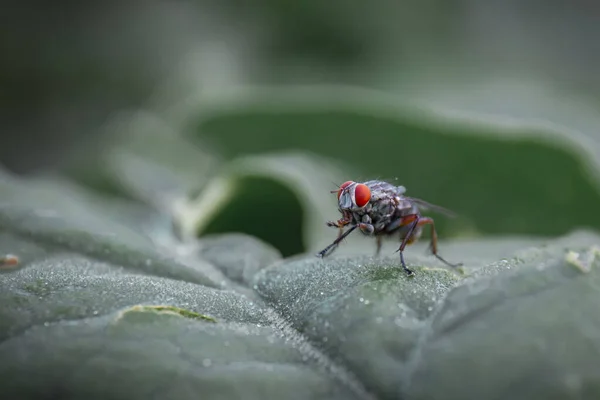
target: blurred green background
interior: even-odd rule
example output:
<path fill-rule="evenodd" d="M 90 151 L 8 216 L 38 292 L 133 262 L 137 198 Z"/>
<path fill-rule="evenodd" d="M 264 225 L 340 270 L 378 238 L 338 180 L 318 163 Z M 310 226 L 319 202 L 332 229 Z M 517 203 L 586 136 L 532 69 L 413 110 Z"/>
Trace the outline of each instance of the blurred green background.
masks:
<path fill-rule="evenodd" d="M 390 179 L 407 187 L 409 194 L 454 209 L 459 219 L 436 218 L 441 236 L 448 237 L 513 234 L 555 236 L 579 227 L 600 228 L 598 179 L 600 146 L 599 88 L 600 46 L 599 4 L 588 1 L 459 1 L 289 2 L 272 0 L 251 2 L 221 1 L 67 3 L 58 6 L 6 1 L 0 19 L 2 126 L 0 161 L 7 169 L 24 174 L 63 174 L 104 196 L 136 202 L 173 216 L 185 235 L 241 230 L 267 240 L 287 255 L 319 248 L 336 234 L 324 227 L 325 220 L 337 218 L 334 200 L 328 192 L 342 180 Z M 244 157 L 252 157 L 253 173 L 245 173 Z M 301 165 L 317 164 L 321 166 L 311 173 Z M 214 182 L 231 182 L 231 191 Z M 269 160 L 274 155 L 284 157 L 272 165 Z M 290 153 L 304 157 L 300 163 Z"/>

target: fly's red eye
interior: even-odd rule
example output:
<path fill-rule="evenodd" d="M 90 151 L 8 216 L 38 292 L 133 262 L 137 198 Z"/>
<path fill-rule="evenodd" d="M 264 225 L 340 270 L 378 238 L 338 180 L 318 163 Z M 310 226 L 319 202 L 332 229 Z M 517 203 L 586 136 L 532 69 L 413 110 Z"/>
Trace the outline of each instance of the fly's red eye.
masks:
<path fill-rule="evenodd" d="M 338 189 L 337 196 L 339 200 L 339 198 L 343 190 L 348 186 L 354 182 L 352 181 L 347 181 L 340 185 L 339 191 Z"/>
<path fill-rule="evenodd" d="M 371 197 L 371 193 L 369 188 L 367 185 L 363 184 L 358 184 L 355 189 L 355 201 L 357 206 L 360 207 L 364 207 L 369 201 Z"/>

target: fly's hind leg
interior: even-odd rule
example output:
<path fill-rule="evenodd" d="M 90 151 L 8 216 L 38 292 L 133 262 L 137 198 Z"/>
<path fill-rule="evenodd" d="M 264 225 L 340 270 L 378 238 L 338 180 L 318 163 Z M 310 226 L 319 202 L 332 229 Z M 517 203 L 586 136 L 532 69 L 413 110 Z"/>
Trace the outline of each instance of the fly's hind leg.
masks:
<path fill-rule="evenodd" d="M 433 219 L 428 217 L 421 217 L 418 224 L 421 226 L 426 225 L 431 225 L 431 237 L 430 248 L 433 255 L 445 264 L 453 268 L 459 267 L 463 265 L 462 263 L 453 264 L 447 261 L 442 257 L 438 254 L 437 243 L 438 238 Z"/>
<path fill-rule="evenodd" d="M 379 257 L 382 245 L 382 238 L 381 236 L 377 236 L 376 239 L 376 248 L 375 257 Z"/>

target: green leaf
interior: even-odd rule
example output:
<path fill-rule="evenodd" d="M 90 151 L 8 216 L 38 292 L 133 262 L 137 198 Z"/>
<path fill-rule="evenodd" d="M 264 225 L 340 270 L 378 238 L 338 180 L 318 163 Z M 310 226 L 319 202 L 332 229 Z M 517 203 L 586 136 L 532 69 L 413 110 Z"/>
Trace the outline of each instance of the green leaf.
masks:
<path fill-rule="evenodd" d="M 304 89 L 242 90 L 218 97 L 207 96 L 172 107 L 169 117 L 173 124 L 201 143 L 207 143 L 230 159 L 248 155 L 289 150 L 305 151 L 344 162 L 354 168 L 345 173 L 345 179 L 362 180 L 377 178 L 394 180 L 408 188 L 408 194 L 453 209 L 463 218 L 459 221 L 440 219 L 437 225 L 442 236 L 473 234 L 496 234 L 561 235 L 576 227 L 600 228 L 600 215 L 594 211 L 600 199 L 597 156 L 600 150 L 593 145 L 576 140 L 568 131 L 520 120 L 492 120 L 476 115 L 449 115 L 432 108 L 418 107 L 376 93 L 354 90 L 309 87 Z"/>
<path fill-rule="evenodd" d="M 246 235 L 217 235 L 198 240 L 177 241 L 159 213 L 138 203 L 102 199 L 61 180 L 23 179 L 0 175 L 0 374 L 0 392 L 15 398 L 64 397 L 87 398 L 197 398 L 198 393 L 211 398 L 280 399 L 283 392 L 287 398 L 348 399 L 393 398 L 487 398 L 501 395 L 513 398 L 580 398 L 598 393 L 599 382 L 593 371 L 600 346 L 600 319 L 595 316 L 600 275 L 599 236 L 584 231 L 551 241 L 535 238 L 441 241 L 440 250 L 449 260 L 465 262 L 464 270 L 449 270 L 424 252 L 427 243 L 414 244 L 406 252 L 406 260 L 417 275 L 406 277 L 390 242 L 384 246 L 381 258 L 355 254 L 366 248 L 342 246 L 338 255 L 321 260 L 311 254 L 282 259 L 276 249 Z"/>
<path fill-rule="evenodd" d="M 597 312 L 598 292 L 600 281 L 600 260 L 594 247 L 586 248 L 584 244 L 593 246 L 599 242 L 596 237 L 583 238 L 579 237 L 564 244 L 585 254 L 592 254 L 589 273 L 584 273 L 570 263 L 557 242 L 549 249 L 531 251 L 519 258 L 518 262 L 507 262 L 496 267 L 501 269 L 512 268 L 516 270 L 487 278 L 473 280 L 454 289 L 430 321 L 419 348 L 411 360 L 413 368 L 404 378 L 405 386 L 403 393 L 410 398 L 425 399 L 441 397 L 464 398 L 497 398 L 504 395 L 513 398 L 596 398 L 600 393 L 600 382 L 594 368 L 600 355 L 600 319 Z"/>
<path fill-rule="evenodd" d="M 249 233 L 273 244 L 286 256 L 297 254 L 306 250 L 315 251 L 327 245 L 334 237 L 334 231 L 325 228 L 325 221 L 339 218 L 335 203 L 335 196 L 331 194 L 343 180 L 340 166 L 330 160 L 312 155 L 288 152 L 275 154 L 263 154 L 259 156 L 240 157 L 226 165 L 218 176 L 212 179 L 198 196 L 180 204 L 175 215 L 175 222 L 182 235 L 186 237 L 218 232 L 237 231 Z"/>
<path fill-rule="evenodd" d="M 415 278 L 406 278 L 396 258 L 340 257 L 329 260 L 302 259 L 264 269 L 256 278 L 256 287 L 261 296 L 297 329 L 356 375 L 370 391 L 380 398 L 456 398 L 469 399 L 505 397 L 516 398 L 580 398 L 597 396 L 600 381 L 591 370 L 596 363 L 600 341 L 600 319 L 596 315 L 600 277 L 600 257 L 595 257 L 587 274 L 565 261 L 566 249 L 576 249 L 587 255 L 588 247 L 598 243 L 600 237 L 586 233 L 578 233 L 547 244 L 514 252 L 509 242 L 497 241 L 455 243 L 447 248 L 452 255 L 469 254 L 474 250 L 504 255 L 504 259 L 485 265 L 472 263 L 464 277 L 449 270 L 431 266 L 415 267 Z"/>
<path fill-rule="evenodd" d="M 61 170 L 62 175 L 100 193 L 143 203 L 168 214 L 181 198 L 199 191 L 216 172 L 220 165 L 220 157 L 209 149 L 196 146 L 174 131 L 169 125 L 152 113 L 141 110 L 117 113 L 105 126 L 108 138 L 95 154 L 83 153 L 76 159 Z"/>
<path fill-rule="evenodd" d="M 166 222 L 146 209 L 134 208 L 128 203 L 104 203 L 67 182 L 56 180 L 38 180 L 22 181 L 0 171 L 0 229 L 10 233 L 3 242 L 6 252 L 12 254 L 26 241 L 28 250 L 22 258 L 28 263 L 29 253 L 51 255 L 68 251 L 73 251 L 119 264 L 125 264 L 134 271 L 194 282 L 214 287 L 220 287 L 219 281 L 220 277 L 215 268 L 210 277 L 194 265 L 187 265 L 179 261 L 174 253 L 161 251 L 154 234 L 155 229 L 165 230 Z M 29 249 L 30 243 L 35 243 L 34 248 Z"/>
<path fill-rule="evenodd" d="M 220 269 L 228 278 L 240 283 L 249 285 L 255 275 L 259 270 L 280 260 L 282 255 L 273 247 L 259 240 L 254 237 L 242 234 L 226 234 L 222 235 L 212 235 L 204 236 L 199 244 L 199 250 L 197 254 L 199 257 L 212 263 Z M 235 252 L 228 251 L 236 248 Z"/>
<path fill-rule="evenodd" d="M 195 398 L 199 392 L 221 397 L 277 398 L 282 393 L 292 393 L 299 398 L 358 398 L 350 388 L 339 381 L 340 374 L 327 373 L 328 359 L 292 330 L 284 331 L 286 323 L 266 307 L 257 295 L 241 288 L 234 291 L 217 289 L 237 287 L 233 282 L 215 282 L 205 276 L 228 278 L 219 271 L 239 267 L 231 255 L 219 258 L 219 267 L 195 255 L 202 254 L 213 260 L 216 249 L 236 247 L 238 260 L 247 263 L 242 274 L 249 277 L 266 263 L 279 259 L 277 252 L 253 240 L 240 237 L 214 238 L 197 246 L 180 246 L 170 253 L 159 254 L 144 232 L 131 229 L 109 213 L 103 212 L 73 187 L 56 181 L 22 181 L 2 174 L 0 197 L 0 254 L 10 254 L 18 263 L 2 264 L 0 286 L 0 354 L 1 392 L 20 398 L 35 398 L 48 395 L 101 398 L 145 398 L 149 396 Z M 186 257 L 175 257 L 179 250 L 187 250 Z"/>

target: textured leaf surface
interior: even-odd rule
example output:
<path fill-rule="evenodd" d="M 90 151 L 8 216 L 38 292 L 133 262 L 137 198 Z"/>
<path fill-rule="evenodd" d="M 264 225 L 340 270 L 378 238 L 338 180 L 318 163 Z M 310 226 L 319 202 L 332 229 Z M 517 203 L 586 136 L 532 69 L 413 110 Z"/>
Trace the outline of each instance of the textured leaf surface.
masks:
<path fill-rule="evenodd" d="M 291 321 L 292 325 L 357 375 L 373 393 L 382 398 L 579 398 L 583 395 L 598 394 L 600 379 L 597 373 L 600 338 L 600 319 L 591 316 L 599 298 L 600 259 L 590 258 L 590 272 L 584 273 L 567 261 L 565 249 L 577 249 L 584 259 L 593 245 L 598 243 L 598 236 L 580 233 L 556 241 L 545 247 L 526 248 L 516 252 L 508 249 L 506 243 L 457 243 L 448 251 L 454 256 L 478 248 L 509 257 L 481 267 L 466 267 L 466 276 L 436 267 L 417 268 L 415 279 L 407 278 L 399 267 L 397 259 L 374 259 L 369 257 L 335 258 L 329 261 L 299 260 L 265 269 L 256 278 L 257 291 L 277 310 Z"/>
<path fill-rule="evenodd" d="M 167 255 L 153 255 L 150 247 L 139 249 L 149 239 L 103 214 L 96 215 L 93 208 L 73 199 L 72 192 L 54 182 L 54 191 L 32 182 L 27 184 L 4 175 L 2 195 L 0 254 L 15 254 L 19 264 L 3 268 L 0 283 L 0 372 L 3 376 L 0 391 L 21 398 L 72 397 L 81 398 L 196 398 L 200 392 L 219 398 L 278 398 L 280 393 L 290 393 L 291 398 L 355 398 L 356 394 L 333 375 L 327 374 L 328 359 L 291 329 L 284 332 L 285 322 L 267 308 L 257 296 L 248 296 L 242 291 L 220 290 L 229 283 L 214 282 L 203 275 L 219 276 L 220 268 L 237 267 L 232 256 L 219 258 L 219 268 L 198 256 L 188 265 Z M 242 248 L 237 257 L 249 267 L 243 272 L 249 276 L 265 263 L 279 259 L 278 252 L 251 239 L 236 236 L 210 240 L 193 250 L 214 260 L 214 248 Z M 138 253 L 145 254 L 144 262 L 138 264 Z M 117 240 L 106 242 L 107 235 Z"/>
<path fill-rule="evenodd" d="M 584 273 L 558 254 L 542 250 L 525 255 L 515 264 L 509 262 L 497 268 L 514 270 L 491 277 L 473 280 L 453 290 L 431 320 L 420 347 L 412 361 L 414 368 L 404 379 L 406 386 L 403 391 L 409 398 L 424 399 L 451 396 L 451 398 L 486 398 L 493 399 L 510 398 L 529 399 L 533 398 L 562 399 L 596 398 L 600 393 L 600 352 L 600 319 L 596 311 L 600 293 L 600 259 L 593 260 L 590 273 Z M 598 238 L 591 240 L 580 240 L 575 248 L 585 254 L 594 249 L 579 247 L 585 242 L 597 244 Z"/>
<path fill-rule="evenodd" d="M 582 232 L 552 241 L 530 238 L 442 242 L 445 256 L 465 263 L 464 270 L 443 269 L 434 258 L 424 254 L 426 243 L 411 246 L 406 256 L 417 276 L 406 278 L 388 242 L 380 258 L 369 257 L 367 240 L 349 250 L 346 242 L 337 256 L 321 260 L 310 254 L 283 259 L 277 250 L 248 235 L 217 235 L 196 241 L 179 242 L 155 212 L 137 203 L 101 201 L 74 186 L 58 180 L 21 180 L 2 174 L 0 197 L 0 252 L 3 262 L 0 271 L 0 391 L 19 398 L 197 398 L 200 394 L 213 398 L 280 399 L 283 392 L 287 398 L 359 399 L 376 398 L 576 398 L 597 393 L 600 379 L 597 375 L 600 343 L 600 320 L 594 316 L 598 298 L 598 235 Z"/>
<path fill-rule="evenodd" d="M 590 207 L 598 201 L 595 182 L 584 174 L 585 154 L 528 140 L 502 141 L 478 135 L 476 126 L 464 137 L 462 123 L 446 126 L 423 118 L 388 117 L 326 106 L 292 111 L 258 102 L 252 107 L 203 111 L 199 138 L 225 139 L 226 164 L 200 141 L 198 147 L 150 114 L 137 113 L 111 124 L 118 138 L 82 169 L 69 169 L 65 175 L 93 190 L 93 194 L 62 178 L 18 179 L 5 173 L 0 176 L 0 343 L 0 391 L 21 398 L 67 397 L 84 398 L 261 398 L 385 399 L 410 398 L 583 398 L 599 394 L 600 322 L 594 316 L 598 298 L 599 238 L 586 230 L 555 239 L 521 236 L 450 240 L 451 234 L 467 236 L 482 232 L 559 233 L 574 225 L 598 224 Z M 399 265 L 396 239 L 385 242 L 381 258 L 372 257 L 375 243 L 358 234 L 350 236 L 331 258 L 317 259 L 313 254 L 338 234 L 323 223 L 339 216 L 331 190 L 344 179 L 372 178 L 375 171 L 391 171 L 415 195 L 462 212 L 462 219 L 435 218 L 440 231 L 440 251 L 449 261 L 465 263 L 461 270 L 449 270 L 427 253 L 426 239 L 406 249 L 406 260 L 418 275 L 407 279 Z M 244 125 L 259 144 L 238 135 Z M 281 151 L 292 147 L 308 149 L 310 153 Z M 344 131 L 344 141 L 328 134 Z M 260 149 L 278 152 L 251 155 Z M 575 197 L 581 207 L 568 207 Z M 435 138 L 433 146 L 420 141 Z M 395 151 L 406 145 L 410 152 Z"/>

